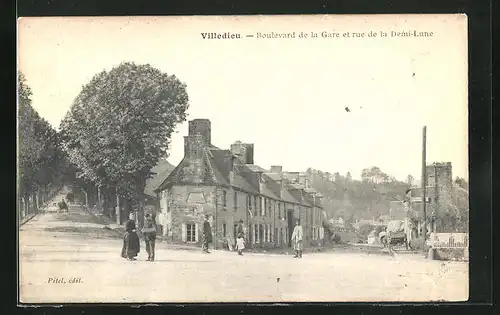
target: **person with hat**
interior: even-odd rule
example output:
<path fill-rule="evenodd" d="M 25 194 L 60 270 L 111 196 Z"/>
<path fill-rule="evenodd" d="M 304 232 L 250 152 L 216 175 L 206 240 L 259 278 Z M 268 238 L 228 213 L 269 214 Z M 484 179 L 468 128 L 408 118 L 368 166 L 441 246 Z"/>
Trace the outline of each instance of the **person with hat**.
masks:
<path fill-rule="evenodd" d="M 143 233 L 146 245 L 146 250 L 148 254 L 148 256 L 147 260 L 150 261 L 154 261 L 155 257 L 155 243 L 157 231 L 155 222 L 151 213 L 146 213 L 145 217 L 145 221 L 143 226 L 142 233 Z"/>
<path fill-rule="evenodd" d="M 302 254 L 303 230 L 301 226 L 300 225 L 300 219 L 298 219 L 297 218 L 295 227 L 293 231 L 291 239 L 292 241 L 295 253 L 294 258 L 302 258 Z"/>
<path fill-rule="evenodd" d="M 212 241 L 212 236 L 211 227 L 209 221 L 208 222 L 209 216 L 207 215 L 205 215 L 203 227 L 203 234 L 202 247 L 202 251 L 205 253 L 210 253 L 208 249 L 209 243 L 213 242 Z"/>

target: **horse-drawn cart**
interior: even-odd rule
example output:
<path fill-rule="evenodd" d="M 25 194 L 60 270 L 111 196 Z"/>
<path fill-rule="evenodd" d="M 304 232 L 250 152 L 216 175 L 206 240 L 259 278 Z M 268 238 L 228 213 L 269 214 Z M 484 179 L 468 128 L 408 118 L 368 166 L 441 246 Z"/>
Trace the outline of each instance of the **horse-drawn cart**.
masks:
<path fill-rule="evenodd" d="M 405 245 L 406 250 L 411 249 L 410 243 L 407 234 L 408 236 L 407 226 L 404 221 L 391 221 L 388 225 L 386 231 L 379 232 L 379 239 L 381 244 L 385 247 L 387 247 L 392 251 L 392 247 L 396 246 Z"/>

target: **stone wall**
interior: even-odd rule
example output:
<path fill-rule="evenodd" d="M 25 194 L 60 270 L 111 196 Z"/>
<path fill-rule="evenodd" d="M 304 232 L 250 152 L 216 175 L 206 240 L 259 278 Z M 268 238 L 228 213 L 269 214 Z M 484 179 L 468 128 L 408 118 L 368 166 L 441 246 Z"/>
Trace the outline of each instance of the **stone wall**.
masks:
<path fill-rule="evenodd" d="M 188 186 L 174 185 L 170 190 L 171 199 L 170 199 L 167 212 L 171 213 L 171 234 L 169 239 L 174 242 L 182 242 L 186 241 L 183 232 L 183 224 L 197 224 L 198 230 L 198 243 L 201 242 L 203 225 L 205 215 L 209 215 L 209 221 L 213 222 L 215 214 L 215 201 L 216 196 L 215 187 L 211 186 Z M 212 233 L 214 233 L 214 226 L 212 223 Z"/>
<path fill-rule="evenodd" d="M 279 202 L 267 199 L 271 202 L 265 202 L 266 207 L 266 217 L 262 215 L 262 204 L 257 207 L 257 213 L 254 212 L 254 196 L 234 189 L 211 186 L 189 186 L 175 185 L 163 194 L 163 198 L 160 202 L 162 209 L 162 218 L 168 219 L 171 232 L 167 235 L 167 241 L 178 242 L 186 242 L 185 230 L 182 229 L 184 224 L 195 224 L 198 228 L 198 244 L 201 240 L 204 216 L 209 215 L 212 228 L 212 233 L 219 249 L 227 242 L 234 242 L 235 238 L 234 232 L 236 224 L 242 219 L 246 238 L 249 247 L 257 247 L 270 248 L 277 247 L 278 241 L 276 230 L 280 233 L 279 239 L 282 247 L 287 246 L 286 237 L 287 221 L 285 220 L 284 203 L 278 208 Z M 266 243 L 260 239 L 258 244 L 253 244 L 253 228 L 260 225 L 268 225 L 271 235 Z M 248 213 L 248 197 L 252 197 L 252 217 Z M 277 212 L 280 207 L 282 214 L 280 219 Z"/>

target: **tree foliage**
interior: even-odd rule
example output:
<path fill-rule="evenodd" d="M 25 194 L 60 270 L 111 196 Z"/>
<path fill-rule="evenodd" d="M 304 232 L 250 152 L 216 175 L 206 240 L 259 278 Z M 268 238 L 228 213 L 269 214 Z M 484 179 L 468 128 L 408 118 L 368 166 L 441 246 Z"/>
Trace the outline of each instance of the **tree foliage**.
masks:
<path fill-rule="evenodd" d="M 104 71 L 94 76 L 88 84 L 84 86 L 72 105 L 70 110 L 61 123 L 61 131 L 65 148 L 71 162 L 79 168 L 78 177 L 104 187 L 118 187 L 122 196 L 136 197 L 143 192 L 146 180 L 151 176 L 151 168 L 155 166 L 161 157 L 166 157 L 171 135 L 177 124 L 185 121 L 188 104 L 188 96 L 186 92 L 186 85 L 179 81 L 175 76 L 166 74 L 148 65 L 137 65 L 133 63 L 123 63 L 109 71 Z"/>
<path fill-rule="evenodd" d="M 19 187 L 21 195 L 28 195 L 34 192 L 40 187 L 44 187 L 52 182 L 57 173 L 60 166 L 58 158 L 62 158 L 62 153 L 58 145 L 58 137 L 57 133 L 50 125 L 47 121 L 40 117 L 36 111 L 32 106 L 32 93 L 23 74 L 19 72 L 18 77 L 18 157 L 19 179 Z"/>
<path fill-rule="evenodd" d="M 339 218 L 340 217 L 347 221 L 354 221 L 358 219 L 378 219 L 380 215 L 389 214 L 390 202 L 396 200 L 402 199 L 409 184 L 398 181 L 393 177 L 386 174 L 377 167 L 372 167 L 363 171 L 365 176 L 361 181 L 357 180 L 353 180 L 349 173 L 344 176 L 337 172 L 333 173 L 333 180 L 327 180 L 321 176 L 322 172 L 312 169 L 307 172 L 311 174 L 311 183 L 314 188 L 319 190 L 323 195 L 322 201 L 324 209 L 329 217 Z"/>
<path fill-rule="evenodd" d="M 361 177 L 363 181 L 377 184 L 390 182 L 389 181 L 391 180 L 390 176 L 380 170 L 380 168 L 375 166 L 370 167 L 372 168 L 367 168 L 362 170 L 362 172 Z"/>

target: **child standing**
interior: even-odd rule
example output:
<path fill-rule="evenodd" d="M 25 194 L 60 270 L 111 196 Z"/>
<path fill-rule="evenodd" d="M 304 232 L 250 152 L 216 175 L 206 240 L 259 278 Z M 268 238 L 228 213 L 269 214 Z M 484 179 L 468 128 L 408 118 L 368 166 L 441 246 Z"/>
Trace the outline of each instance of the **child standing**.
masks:
<path fill-rule="evenodd" d="M 135 222 L 131 220 L 127 221 L 125 228 L 126 230 L 124 237 L 122 251 L 121 256 L 129 260 L 136 260 L 137 255 L 140 251 L 140 244 L 139 237 L 136 231 Z"/>
<path fill-rule="evenodd" d="M 243 234 L 241 233 L 238 235 L 236 247 L 237 249 L 238 255 L 243 255 L 242 252 L 245 247 L 244 242 Z"/>

